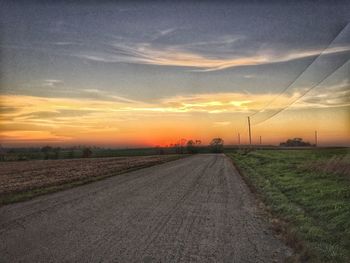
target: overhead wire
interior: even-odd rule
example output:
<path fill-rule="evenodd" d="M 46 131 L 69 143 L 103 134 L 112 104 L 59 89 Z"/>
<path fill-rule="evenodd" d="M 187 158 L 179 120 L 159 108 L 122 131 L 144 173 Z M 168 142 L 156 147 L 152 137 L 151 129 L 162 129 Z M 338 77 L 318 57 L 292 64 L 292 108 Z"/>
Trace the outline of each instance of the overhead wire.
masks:
<path fill-rule="evenodd" d="M 324 77 L 314 85 L 312 86 L 304 92 L 302 93 L 303 94 L 288 104 L 284 107 L 280 109 L 268 118 L 261 121 L 253 124 L 254 125 L 260 124 L 272 118 L 289 107 L 302 98 L 309 92 L 313 89 L 320 85 L 321 83 L 331 76 L 339 69 L 348 63 L 350 60 L 347 60 L 342 64 L 336 67 L 336 69 L 331 72 Z"/>
<path fill-rule="evenodd" d="M 324 48 L 320 54 L 313 59 L 312 60 L 307 66 L 307 67 L 302 70 L 283 90 L 276 96 L 270 101 L 262 108 L 249 116 L 252 117 L 268 108 L 276 99 L 284 94 L 304 73 L 306 71 L 322 56 L 337 39 L 342 33 L 349 25 L 349 23 L 348 23 L 340 29 L 330 43 Z M 273 115 L 274 116 L 279 113 L 279 112 Z M 332 71 L 331 75 L 333 73 Z"/>

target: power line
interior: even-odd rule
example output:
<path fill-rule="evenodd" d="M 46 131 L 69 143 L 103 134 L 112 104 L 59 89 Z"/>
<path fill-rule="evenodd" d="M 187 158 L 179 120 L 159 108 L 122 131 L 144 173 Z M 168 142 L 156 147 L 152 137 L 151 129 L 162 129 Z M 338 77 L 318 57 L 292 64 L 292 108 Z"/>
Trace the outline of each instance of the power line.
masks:
<path fill-rule="evenodd" d="M 309 92 L 320 84 L 329 77 L 333 75 L 336 71 L 342 67 L 347 63 L 350 61 L 348 59 L 347 61 L 337 67 L 336 68 L 336 69 L 327 75 L 314 85 L 310 88 L 305 91 L 302 95 L 294 100 L 290 103 L 285 106 L 284 108 L 280 109 L 272 115 L 266 119 L 256 123 L 254 125 L 260 124 L 272 118 L 284 110 L 289 107 L 297 101 L 302 98 Z"/>
<path fill-rule="evenodd" d="M 276 96 L 270 101 L 269 101 L 267 105 L 266 105 L 262 108 L 251 115 L 249 116 L 251 117 L 261 112 L 271 105 L 271 103 L 275 101 L 275 100 L 286 92 L 299 78 L 303 75 L 305 71 L 309 69 L 319 57 L 325 53 L 325 52 L 334 42 L 341 34 L 349 24 L 348 22 L 346 25 L 341 28 L 342 29 L 338 31 L 336 35 L 332 40 L 322 51 L 322 52 L 309 63 L 306 68 L 305 68 L 288 84 L 286 88 L 285 88 Z"/>

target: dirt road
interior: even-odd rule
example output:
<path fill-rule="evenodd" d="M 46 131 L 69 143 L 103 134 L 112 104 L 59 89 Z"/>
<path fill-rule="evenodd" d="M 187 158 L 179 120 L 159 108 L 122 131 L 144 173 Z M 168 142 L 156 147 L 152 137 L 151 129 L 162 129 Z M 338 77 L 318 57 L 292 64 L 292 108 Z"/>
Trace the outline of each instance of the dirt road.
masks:
<path fill-rule="evenodd" d="M 61 192 L 36 198 L 31 201 L 0 207 L 0 262 L 178 262 L 282 262 L 291 251 L 274 237 L 267 223 L 260 218 L 253 197 L 226 156 L 214 155 L 199 155 L 139 170 Z"/>

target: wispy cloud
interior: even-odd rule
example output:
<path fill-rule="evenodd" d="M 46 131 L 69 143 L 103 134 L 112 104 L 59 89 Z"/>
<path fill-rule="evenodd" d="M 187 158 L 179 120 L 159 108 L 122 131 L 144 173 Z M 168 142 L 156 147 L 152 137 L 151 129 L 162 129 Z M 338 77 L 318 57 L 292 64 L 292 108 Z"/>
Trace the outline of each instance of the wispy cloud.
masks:
<path fill-rule="evenodd" d="M 182 43 L 177 43 L 167 44 L 161 41 L 160 38 L 167 36 L 176 34 L 179 28 L 173 27 L 173 28 L 158 29 L 155 33 L 150 33 L 151 37 L 138 39 L 131 39 L 127 37 L 115 35 L 91 42 L 82 42 L 77 40 L 67 41 L 56 41 L 51 43 L 51 49 L 49 44 L 13 44 L 2 44 L 3 48 L 26 49 L 31 49 L 74 57 L 86 60 L 107 63 L 125 63 L 177 67 L 187 68 L 192 71 L 201 72 L 205 72 L 214 71 L 237 67 L 248 66 L 254 66 L 296 60 L 316 56 L 320 54 L 325 55 L 333 54 L 343 52 L 350 52 L 350 46 L 349 41 L 333 43 L 332 46 L 324 50 L 320 48 L 279 49 L 272 46 L 263 45 L 250 50 L 242 49 L 242 41 L 246 40 L 246 36 L 236 35 L 225 35 L 217 37 L 213 39 L 208 38 L 203 40 L 189 41 Z M 240 46 L 236 46 L 236 42 L 240 42 Z"/>
<path fill-rule="evenodd" d="M 85 97 L 93 98 L 97 99 L 101 99 L 109 101 L 113 101 L 127 103 L 138 103 L 136 104 L 144 103 L 139 101 L 126 98 L 127 97 L 118 96 L 109 92 L 104 91 L 99 89 L 82 89 L 78 90 L 80 96 Z"/>
<path fill-rule="evenodd" d="M 6 142 L 35 141 L 68 141 L 72 138 L 82 137 L 89 138 L 95 133 L 102 137 L 114 138 L 117 132 L 123 134 L 130 134 L 131 131 L 140 133 L 140 129 L 150 126 L 159 125 L 167 125 L 180 118 L 186 118 L 193 123 L 193 114 L 201 114 L 197 116 L 207 116 L 205 127 L 225 127 L 233 124 L 230 120 L 234 116 L 241 117 L 261 108 L 277 94 L 216 93 L 211 94 L 197 94 L 169 97 L 150 103 L 145 103 L 124 98 L 113 101 L 94 99 L 48 98 L 18 95 L 0 95 L 2 105 L 0 109 L 1 115 L 1 127 L 0 138 Z M 350 106 L 349 82 L 345 82 L 341 84 L 322 88 L 317 94 L 311 94 L 293 106 L 290 110 L 297 109 L 332 108 L 346 106 Z M 273 105 L 274 109 L 281 108 L 292 99 L 299 96 L 296 94 L 282 96 L 278 103 Z M 100 93 L 99 89 L 85 89 L 86 92 Z M 205 118 L 200 120 L 202 123 Z"/>
<path fill-rule="evenodd" d="M 55 42 L 52 44 L 59 46 L 75 45 L 80 45 L 80 43 L 68 41 L 57 41 L 59 42 Z"/>
<path fill-rule="evenodd" d="M 235 67 L 260 65 L 280 62 L 284 62 L 299 59 L 316 56 L 320 54 L 331 54 L 350 51 L 350 46 L 336 46 L 329 48 L 325 51 L 320 49 L 304 50 L 294 50 L 284 53 L 279 53 L 271 50 L 259 51 L 255 55 L 247 56 L 236 56 L 224 58 L 209 56 L 201 53 L 197 53 L 187 50 L 184 46 L 156 47 L 149 43 L 140 43 L 138 44 L 132 44 L 127 46 L 123 44 L 113 44 L 113 49 L 109 52 L 82 52 L 74 55 L 78 57 L 89 60 L 110 63 L 121 62 L 141 64 L 146 64 L 162 66 L 168 66 L 185 67 L 190 68 L 194 71 L 203 72 L 220 70 Z"/>
<path fill-rule="evenodd" d="M 176 30 L 178 29 L 174 28 L 169 28 L 167 29 L 161 30 L 159 31 L 160 35 L 165 36 L 163 35 L 167 35 L 175 31 Z"/>
<path fill-rule="evenodd" d="M 154 41 L 170 34 L 171 34 L 177 30 L 179 29 L 175 27 L 171 27 L 173 28 L 169 28 L 158 30 L 157 31 L 151 38 L 152 41 Z"/>
<path fill-rule="evenodd" d="M 53 87 L 51 88 L 63 85 L 65 83 L 61 80 L 53 79 L 45 79 L 42 84 L 42 86 L 47 87 Z"/>
<path fill-rule="evenodd" d="M 231 122 L 227 121 L 221 121 L 217 122 L 214 122 L 214 126 L 217 127 L 227 126 L 231 124 Z"/>
<path fill-rule="evenodd" d="M 111 115 L 115 116 L 129 113 L 135 117 L 139 113 L 184 113 L 199 112 L 211 114 L 226 113 L 244 113 L 248 114 L 264 106 L 267 101 L 276 96 L 276 94 L 257 94 L 235 93 L 210 93 L 206 94 L 197 94 L 164 98 L 152 103 L 146 103 L 121 97 L 118 97 L 119 100 L 111 101 L 95 99 L 47 98 L 19 95 L 4 95 L 0 96 L 2 103 L 0 110 L 3 117 L 7 117 L 8 121 L 17 121 L 36 120 L 43 119 L 57 121 L 67 120 L 72 124 L 72 118 L 82 119 L 99 116 L 96 120 Z M 321 90 L 316 94 L 311 94 L 295 105 L 294 108 L 308 108 L 331 107 L 337 107 L 350 105 L 349 83 L 344 83 L 337 85 L 328 87 Z M 299 92 L 295 92 L 294 94 L 281 96 L 279 102 L 273 105 L 273 109 L 277 109 L 299 96 Z M 91 89 L 87 89 L 86 92 L 100 92 L 97 90 Z"/>
<path fill-rule="evenodd" d="M 303 98 L 303 99 L 299 104 L 306 106 L 313 107 L 317 107 L 326 108 L 333 107 L 350 106 L 350 80 L 345 80 L 340 83 L 332 86 L 320 87 L 317 91 L 310 94 Z"/>
<path fill-rule="evenodd" d="M 31 143 L 35 142 L 36 143 L 60 143 L 72 139 L 72 137 L 66 136 L 62 136 L 56 135 L 47 131 L 12 131 L 10 132 L 6 132 L 0 133 L 0 136 L 1 140 L 6 142 L 7 143 L 26 143 L 30 142 Z"/>

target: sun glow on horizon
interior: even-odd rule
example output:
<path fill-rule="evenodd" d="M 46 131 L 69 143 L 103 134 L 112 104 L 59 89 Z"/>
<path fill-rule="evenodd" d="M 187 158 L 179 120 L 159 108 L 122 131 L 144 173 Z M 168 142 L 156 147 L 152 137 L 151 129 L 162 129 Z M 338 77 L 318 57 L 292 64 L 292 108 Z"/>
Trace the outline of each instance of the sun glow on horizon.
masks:
<path fill-rule="evenodd" d="M 123 146 L 152 146 L 157 145 L 164 146 L 177 143 L 181 138 L 190 139 L 199 139 L 208 144 L 212 137 L 222 137 L 230 144 L 236 144 L 236 132 L 242 133 L 242 143 L 247 143 L 246 132 L 246 117 L 262 107 L 270 100 L 276 96 L 275 94 L 260 94 L 250 95 L 238 93 L 220 93 L 216 94 L 201 94 L 165 98 L 153 103 L 121 101 L 83 100 L 63 98 L 48 98 L 12 95 L 0 96 L 3 108 L 9 109 L 1 115 L 1 128 L 0 137 L 3 145 L 67 144 L 87 144 Z M 284 138 L 295 137 L 310 137 L 314 129 L 318 129 L 323 136 L 323 143 L 349 143 L 349 123 L 342 121 L 348 116 L 347 112 L 349 105 L 332 109 L 321 105 L 310 104 L 304 101 L 297 104 L 291 109 L 285 112 L 282 116 L 268 122 L 268 126 L 263 124 L 253 126 L 254 136 L 263 136 L 265 143 L 276 144 Z M 294 95 L 283 97 L 274 107 L 278 109 L 291 99 Z M 304 116 L 295 115 L 296 111 L 304 111 Z"/>

